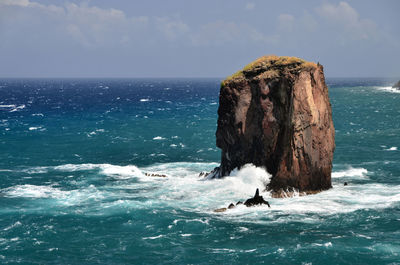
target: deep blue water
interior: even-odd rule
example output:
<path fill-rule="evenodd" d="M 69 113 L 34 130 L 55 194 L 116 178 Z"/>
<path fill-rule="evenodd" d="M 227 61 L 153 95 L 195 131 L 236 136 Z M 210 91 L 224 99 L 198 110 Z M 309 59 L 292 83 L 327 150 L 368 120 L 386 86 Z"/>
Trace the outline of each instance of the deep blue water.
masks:
<path fill-rule="evenodd" d="M 252 196 L 256 187 L 262 187 L 270 177 L 264 170 L 250 165 L 221 180 L 204 180 L 198 177 L 198 172 L 210 170 L 218 165 L 220 152 L 215 145 L 215 137 L 220 79 L 54 79 L 0 79 L 0 264 L 211 264 L 253 263 L 300 264 L 400 264 L 400 129 L 400 93 L 389 88 L 394 79 L 327 79 L 333 111 L 336 139 L 332 189 L 316 195 L 283 199 L 268 198 L 271 208 L 261 207 L 251 208 L 239 207 L 224 213 L 214 213 L 213 210 Z M 167 174 L 166 178 L 145 177 L 144 172 Z"/>

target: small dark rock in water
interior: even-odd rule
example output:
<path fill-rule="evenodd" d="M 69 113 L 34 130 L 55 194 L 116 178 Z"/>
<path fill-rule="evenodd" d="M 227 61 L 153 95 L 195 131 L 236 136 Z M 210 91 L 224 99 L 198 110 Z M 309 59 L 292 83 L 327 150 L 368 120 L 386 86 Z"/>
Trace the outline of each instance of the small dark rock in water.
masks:
<path fill-rule="evenodd" d="M 392 86 L 392 88 L 400 89 L 400 79 L 397 83 Z"/>
<path fill-rule="evenodd" d="M 259 195 L 259 189 L 257 188 L 256 192 L 253 198 L 246 200 L 244 204 L 248 207 L 252 207 L 252 206 L 265 204 L 268 205 L 269 208 L 270 206 L 269 202 L 264 200 L 262 196 Z"/>
<path fill-rule="evenodd" d="M 269 202 L 264 200 L 262 196 L 259 195 L 259 189 L 257 189 L 255 194 L 254 197 L 249 199 L 245 201 L 244 205 L 248 206 L 246 207 L 251 207 L 257 205 L 261 205 L 265 204 L 268 205 L 269 208 L 270 206 Z M 232 209 L 239 205 L 243 204 L 243 202 L 242 201 L 238 201 L 235 206 L 232 202 L 227 208 L 223 208 L 215 209 L 214 212 L 224 212 L 228 210 L 228 209 Z"/>
<path fill-rule="evenodd" d="M 162 177 L 163 178 L 167 177 L 167 176 L 163 174 L 149 173 L 145 173 L 145 176 L 158 177 Z"/>
<path fill-rule="evenodd" d="M 346 182 L 344 182 L 344 186 L 347 186 L 349 184 Z"/>
<path fill-rule="evenodd" d="M 209 173 L 202 171 L 201 173 L 200 171 L 199 177 L 206 177 Z"/>

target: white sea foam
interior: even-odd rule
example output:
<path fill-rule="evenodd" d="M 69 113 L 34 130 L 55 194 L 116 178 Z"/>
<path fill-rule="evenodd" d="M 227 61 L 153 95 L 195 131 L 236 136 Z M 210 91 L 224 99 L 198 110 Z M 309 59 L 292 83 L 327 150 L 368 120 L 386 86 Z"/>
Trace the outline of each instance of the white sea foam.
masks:
<path fill-rule="evenodd" d="M 17 106 L 15 105 L 0 105 L 0 108 L 14 108 Z"/>
<path fill-rule="evenodd" d="M 16 107 L 10 110 L 10 112 L 15 112 L 25 108 L 27 106 L 23 105 L 19 105 L 21 106 L 16 106 Z"/>
<path fill-rule="evenodd" d="M 165 138 L 160 136 L 157 136 L 152 139 L 154 140 L 165 140 Z"/>
<path fill-rule="evenodd" d="M 51 187 L 52 186 L 34 185 L 27 184 L 23 185 L 19 185 L 7 188 L 2 190 L 2 193 L 9 197 L 18 197 L 39 198 L 61 198 L 66 196 L 68 192 L 63 191 L 57 188 Z"/>
<path fill-rule="evenodd" d="M 7 231 L 13 229 L 13 228 L 21 226 L 22 224 L 22 223 L 18 221 L 14 223 L 7 227 L 3 229 L 3 231 Z"/>
<path fill-rule="evenodd" d="M 396 147 L 391 147 L 387 149 L 384 150 L 389 151 L 396 151 L 399 149 Z"/>
<path fill-rule="evenodd" d="M 93 164 L 87 163 L 89 164 L 67 164 L 54 167 L 50 167 L 46 168 L 60 171 L 69 172 L 81 171 L 96 170 L 100 170 L 100 173 L 106 175 L 125 179 L 133 177 L 142 177 L 144 176 L 140 169 L 135 166 L 131 165 L 123 166 L 107 164 Z"/>
<path fill-rule="evenodd" d="M 145 168 L 142 170 L 157 172 L 171 176 L 161 183 L 162 187 L 154 192 L 151 196 L 158 199 L 161 204 L 170 204 L 175 207 L 189 209 L 196 211 L 204 211 L 208 212 L 221 207 L 229 202 L 235 202 L 240 199 L 242 200 L 254 195 L 256 188 L 263 189 L 265 183 L 269 181 L 270 176 L 264 169 L 249 165 L 244 166 L 241 170 L 234 171 L 231 175 L 221 179 L 207 180 L 198 176 L 199 172 L 204 171 L 209 171 L 219 164 L 213 163 L 170 163 L 166 164 L 161 164 Z"/>
<path fill-rule="evenodd" d="M 101 173 L 107 175 L 117 177 L 123 179 L 125 179 L 133 177 L 142 177 L 144 176 L 142 172 L 135 166 L 121 166 L 109 165 L 105 164 L 100 167 L 101 169 Z"/>
<path fill-rule="evenodd" d="M 18 185 L 0 190 L 4 197 L 19 198 L 42 199 L 49 200 L 50 205 L 54 206 L 60 209 L 67 207 L 79 205 L 80 207 L 85 206 L 85 212 L 80 209 L 74 211 L 74 213 L 80 214 L 91 213 L 98 214 L 100 209 L 107 208 L 107 203 L 100 203 L 106 199 L 117 198 L 116 195 L 106 191 L 102 191 L 98 189 L 93 185 L 86 186 L 73 190 L 63 190 L 51 186 L 39 185 L 32 185 L 27 184 L 23 185 Z M 49 204 L 39 204 L 38 207 L 44 207 L 47 209 Z M 31 205 L 35 205 L 33 201 Z"/>
<path fill-rule="evenodd" d="M 144 237 L 141 239 L 148 240 L 152 240 L 160 238 L 161 238 L 165 235 L 157 235 L 159 236 L 148 237 Z"/>
<path fill-rule="evenodd" d="M 153 203 L 169 204 L 176 208 L 191 209 L 195 211 L 206 212 L 240 220 L 246 219 L 255 221 L 267 217 L 274 222 L 286 222 L 292 218 L 303 222 L 317 222 L 320 215 L 329 215 L 344 212 L 350 212 L 367 208 L 381 208 L 390 207 L 395 203 L 400 202 L 400 186 L 375 183 L 361 184 L 350 184 L 344 187 L 342 183 L 333 183 L 333 189 L 313 195 L 281 199 L 271 198 L 268 192 L 262 191 L 271 176 L 261 168 L 250 165 L 245 166 L 240 170 L 233 171 L 231 175 L 222 179 L 204 180 L 199 179 L 197 173 L 201 171 L 199 167 L 194 167 L 181 163 L 170 163 L 157 165 L 151 167 L 153 171 L 165 173 L 171 176 L 164 182 L 156 183 L 162 186 L 149 195 Z M 254 195 L 255 188 L 260 188 L 261 195 L 271 203 L 271 209 L 265 206 L 249 208 L 240 206 L 222 213 L 213 213 L 213 210 L 222 207 L 227 207 L 229 203 L 244 200 Z M 351 168 L 333 173 L 333 179 L 347 178 L 352 179 L 362 178 L 368 181 L 367 174 L 371 174 L 364 168 Z M 315 217 L 305 216 L 313 213 L 319 214 Z M 215 165 L 208 165 L 209 169 Z M 286 216 L 280 218 L 282 214 Z"/>
<path fill-rule="evenodd" d="M 328 247 L 332 247 L 332 243 L 330 242 L 328 242 L 323 244 L 319 243 L 314 243 L 311 245 L 316 246 L 322 247 L 321 246 L 328 248 Z"/>
<path fill-rule="evenodd" d="M 374 87 L 378 90 L 387 92 L 396 93 L 400 93 L 400 90 L 395 88 L 393 88 L 390 86 L 381 87 L 383 86 L 376 86 L 378 87 Z"/>
<path fill-rule="evenodd" d="M 33 167 L 35 168 L 30 168 L 21 170 L 22 172 L 30 174 L 38 174 L 47 173 L 48 171 L 47 167 Z"/>
<path fill-rule="evenodd" d="M 335 172 L 332 172 L 332 178 L 341 178 L 345 177 L 354 178 L 366 178 L 367 176 L 368 170 L 363 168 L 355 168 L 349 167 L 348 169 Z"/>
<path fill-rule="evenodd" d="M 68 172 L 81 171 L 91 170 L 99 168 L 103 165 L 108 165 L 106 164 L 92 164 L 89 163 L 85 164 L 66 164 L 58 166 L 52 167 L 46 167 L 47 169 L 51 169 L 55 170 Z"/>
<path fill-rule="evenodd" d="M 350 212 L 362 209 L 375 209 L 391 207 L 400 203 L 400 186 L 372 182 L 367 176 L 373 173 L 363 168 L 354 168 L 333 172 L 333 188 L 318 194 L 281 199 L 271 198 L 270 194 L 263 189 L 270 179 L 270 175 L 263 169 L 248 164 L 239 170 L 234 170 L 231 175 L 220 179 L 207 180 L 198 176 L 199 172 L 212 170 L 219 163 L 206 163 L 176 162 L 174 163 L 162 163 L 139 168 L 133 165 L 122 166 L 107 164 L 67 164 L 54 167 L 38 167 L 29 169 L 40 171 L 60 171 L 69 172 L 82 171 L 81 175 L 86 176 L 85 171 L 96 171 L 101 174 L 96 177 L 123 179 L 122 183 L 111 182 L 104 187 L 99 188 L 93 185 L 85 184 L 91 175 L 89 175 L 79 182 L 72 180 L 71 184 L 76 185 L 75 189 L 65 191 L 54 186 L 38 185 L 19 185 L 0 190 L 4 196 L 13 197 L 44 198 L 55 200 L 54 204 L 64 206 L 79 205 L 86 208 L 77 211 L 82 214 L 106 214 L 115 211 L 126 211 L 132 208 L 139 208 L 151 210 L 166 206 L 170 208 L 196 212 L 206 216 L 193 220 L 176 219 L 172 225 L 176 225 L 179 221 L 208 223 L 209 216 L 239 221 L 264 222 L 287 222 L 293 220 L 312 223 L 319 221 L 320 216 Z M 253 196 L 258 187 L 262 196 L 271 203 L 271 208 L 264 206 L 248 208 L 242 205 L 222 213 L 213 213 L 215 209 L 227 206 L 240 200 L 243 201 Z M 169 175 L 167 178 L 146 177 L 142 172 L 150 172 Z M 364 179 L 363 183 L 352 183 L 351 179 Z M 342 186 L 343 178 L 350 182 L 348 186 Z"/>
<path fill-rule="evenodd" d="M 29 129 L 30 131 L 35 130 L 41 129 L 41 127 L 29 127 Z"/>
<path fill-rule="evenodd" d="M 140 99 L 140 102 L 148 102 L 150 100 L 147 98 L 142 98 L 144 99 Z"/>
<path fill-rule="evenodd" d="M 9 104 L 11 105 L 0 105 L 0 108 L 9 109 L 11 110 L 8 112 L 13 112 L 18 111 L 25 108 L 26 106 L 23 104 L 18 106 L 13 104 Z"/>

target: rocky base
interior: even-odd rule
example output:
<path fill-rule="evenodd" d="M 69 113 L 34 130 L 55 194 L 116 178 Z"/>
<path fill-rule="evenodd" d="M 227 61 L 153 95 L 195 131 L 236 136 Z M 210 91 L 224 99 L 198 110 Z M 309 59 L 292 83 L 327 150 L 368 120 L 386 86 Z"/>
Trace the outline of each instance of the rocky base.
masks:
<path fill-rule="evenodd" d="M 281 189 L 277 191 L 271 191 L 271 197 L 274 198 L 289 198 L 299 196 L 304 196 L 309 195 L 316 194 L 323 191 L 323 190 L 302 191 L 301 192 L 291 189 L 293 190 L 285 190 Z"/>

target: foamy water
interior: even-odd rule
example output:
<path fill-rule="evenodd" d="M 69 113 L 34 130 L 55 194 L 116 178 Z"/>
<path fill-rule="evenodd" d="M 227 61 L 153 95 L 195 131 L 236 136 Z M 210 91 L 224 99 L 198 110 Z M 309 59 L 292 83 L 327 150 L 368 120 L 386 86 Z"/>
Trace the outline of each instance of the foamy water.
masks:
<path fill-rule="evenodd" d="M 133 165 L 123 166 L 107 164 L 69 164 L 51 167 L 36 167 L 23 170 L 33 175 L 59 171 L 64 172 L 80 172 L 85 175 L 85 172 L 93 172 L 104 178 L 111 178 L 119 181 L 117 185 L 113 182 L 97 187 L 88 181 L 81 181 L 75 189 L 66 190 L 53 185 L 19 185 L 3 189 L 1 193 L 7 197 L 39 198 L 53 200 L 52 205 L 67 206 L 76 206 L 84 204 L 87 208 L 83 213 L 92 213 L 100 207 L 112 207 L 114 212 L 119 206 L 122 212 L 128 208 L 137 209 L 137 208 L 150 210 L 155 207 L 169 207 L 208 215 L 223 216 L 239 221 L 244 220 L 258 222 L 267 215 L 268 221 L 281 222 L 291 221 L 310 222 L 312 217 L 304 219 L 304 215 L 314 214 L 331 215 L 356 211 L 362 209 L 379 209 L 393 206 L 400 201 L 400 186 L 375 183 L 371 181 L 361 184 L 352 184 L 352 180 L 359 179 L 368 180 L 368 171 L 363 168 L 350 168 L 332 173 L 333 183 L 333 189 L 313 195 L 292 197 L 283 199 L 271 198 L 270 193 L 264 190 L 271 177 L 263 168 L 259 168 L 249 164 L 238 170 L 234 170 L 231 175 L 220 179 L 205 179 L 199 176 L 199 172 L 212 169 L 218 163 L 165 163 L 139 168 Z M 243 201 L 253 196 L 257 188 L 261 190 L 261 195 L 270 202 L 271 208 L 264 206 L 249 208 L 242 205 L 222 213 L 213 213 L 215 209 L 227 206 L 238 201 Z M 166 174 L 165 178 L 147 176 L 143 173 Z M 283 214 L 289 214 L 292 218 L 284 219 L 276 218 Z M 342 185 L 344 181 L 350 182 L 347 186 Z M 73 177 L 69 182 L 73 183 L 77 181 Z M 139 191 L 134 194 L 129 191 Z M 134 200 L 141 197 L 141 201 Z"/>
<path fill-rule="evenodd" d="M 394 88 L 391 86 L 378 86 L 374 88 L 378 89 L 377 90 L 386 92 L 395 93 L 400 93 L 400 89 Z"/>

